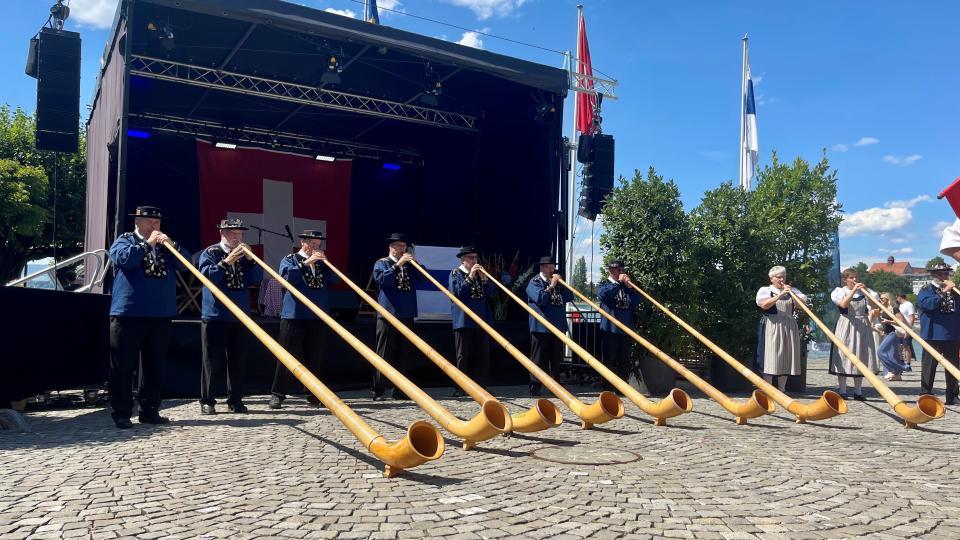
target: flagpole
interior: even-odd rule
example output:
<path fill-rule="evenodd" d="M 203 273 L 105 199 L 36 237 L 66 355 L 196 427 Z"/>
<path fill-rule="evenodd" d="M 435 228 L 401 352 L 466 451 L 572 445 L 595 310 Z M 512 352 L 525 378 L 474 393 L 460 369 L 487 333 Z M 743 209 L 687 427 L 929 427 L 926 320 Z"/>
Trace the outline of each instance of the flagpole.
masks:
<path fill-rule="evenodd" d="M 746 33 L 742 39 L 742 62 L 741 95 L 740 122 L 739 153 L 739 181 L 741 189 L 748 192 L 750 187 L 746 185 L 747 179 L 744 174 L 745 141 L 744 137 L 745 129 L 745 110 L 746 78 L 747 54 L 748 36 Z"/>
<path fill-rule="evenodd" d="M 574 233 L 577 202 L 575 197 L 576 189 L 577 152 L 575 148 L 578 143 L 577 132 L 578 102 L 578 92 L 573 91 L 573 112 L 571 121 L 570 158 L 569 189 L 570 193 L 568 201 L 568 239 L 567 278 L 572 279 L 574 264 L 574 248 L 575 242 Z M 583 4 L 577 4 L 577 27 L 575 55 L 573 56 L 569 65 L 571 77 L 579 72 L 580 63 L 579 36 L 580 38 Z"/>

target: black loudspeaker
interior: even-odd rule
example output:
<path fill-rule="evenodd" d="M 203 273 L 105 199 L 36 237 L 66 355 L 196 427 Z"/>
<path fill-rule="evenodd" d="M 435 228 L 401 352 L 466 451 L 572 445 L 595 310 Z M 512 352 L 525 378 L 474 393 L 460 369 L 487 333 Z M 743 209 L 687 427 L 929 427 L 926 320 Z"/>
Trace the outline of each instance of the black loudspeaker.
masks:
<path fill-rule="evenodd" d="M 581 163 L 588 163 L 591 159 L 592 135 L 586 134 L 581 134 L 578 139 L 577 154 L 577 161 Z"/>
<path fill-rule="evenodd" d="M 37 95 L 36 120 L 36 149 L 74 153 L 78 150 L 79 129 L 80 67 L 81 41 L 79 33 L 47 28 L 43 28 L 39 34 L 36 50 Z"/>
<path fill-rule="evenodd" d="M 578 161 L 583 161 L 582 178 L 582 188 L 580 193 L 578 214 L 590 220 L 595 220 L 597 215 L 601 213 L 604 201 L 613 189 L 614 181 L 614 160 L 615 148 L 613 136 L 604 134 L 597 134 L 590 136 L 581 136 L 578 152 Z M 583 154 L 581 159 L 581 150 Z"/>
<path fill-rule="evenodd" d="M 614 183 L 614 168 L 615 142 L 612 135 L 604 134 L 598 134 L 593 136 L 592 147 L 592 187 L 596 189 L 609 191 L 613 189 Z"/>

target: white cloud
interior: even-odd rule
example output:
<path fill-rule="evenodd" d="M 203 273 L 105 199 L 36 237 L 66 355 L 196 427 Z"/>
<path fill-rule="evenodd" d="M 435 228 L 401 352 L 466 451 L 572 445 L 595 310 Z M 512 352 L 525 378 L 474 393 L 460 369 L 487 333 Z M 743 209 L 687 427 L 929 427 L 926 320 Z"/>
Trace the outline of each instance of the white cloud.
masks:
<path fill-rule="evenodd" d="M 887 155 L 883 157 L 883 161 L 894 165 L 898 165 L 909 166 L 922 159 L 922 156 L 918 154 L 913 154 L 901 158 L 901 157 L 891 155 Z"/>
<path fill-rule="evenodd" d="M 942 237 L 944 230 L 954 222 L 948 221 L 938 221 L 931 227 L 931 231 L 934 237 L 938 239 Z"/>
<path fill-rule="evenodd" d="M 832 147 L 833 152 L 834 151 L 839 152 L 846 152 L 850 149 L 847 145 L 843 144 L 837 144 Z"/>
<path fill-rule="evenodd" d="M 909 247 L 902 247 L 904 248 L 895 249 L 883 248 L 879 248 L 878 251 L 882 253 L 886 253 L 894 255 L 901 254 L 910 254 L 914 252 L 913 248 Z"/>
<path fill-rule="evenodd" d="M 516 9 L 523 5 L 526 0 L 446 0 L 447 2 L 460 7 L 465 7 L 473 11 L 479 20 L 485 20 L 495 15 L 502 17 L 508 16 Z"/>
<path fill-rule="evenodd" d="M 357 13 L 350 9 L 340 9 L 328 7 L 324 11 L 338 15 L 353 18 L 357 18 Z"/>
<path fill-rule="evenodd" d="M 458 44 L 479 49 L 483 49 L 484 45 L 480 32 L 488 32 L 489 28 L 485 28 L 478 31 L 468 31 L 463 33 L 461 39 L 456 42 Z"/>
<path fill-rule="evenodd" d="M 378 8 L 381 8 L 385 10 L 392 10 L 397 11 L 401 6 L 401 2 L 397 0 L 378 0 L 377 2 Z"/>
<path fill-rule="evenodd" d="M 863 137 L 855 143 L 855 146 L 862 146 L 871 145 L 879 143 L 879 139 L 872 137 Z"/>
<path fill-rule="evenodd" d="M 890 237 L 889 242 L 893 244 L 902 244 L 907 242 L 906 238 L 897 237 L 895 238 L 891 238 Z"/>
<path fill-rule="evenodd" d="M 932 202 L 930 195 L 919 195 L 909 200 L 899 200 L 889 201 L 884 203 L 884 208 L 912 208 L 921 202 Z"/>
<path fill-rule="evenodd" d="M 73 0 L 70 4 L 70 16 L 69 20 L 77 23 L 78 25 L 104 29 L 109 28 L 113 21 L 118 2 L 118 0 Z"/>
<path fill-rule="evenodd" d="M 851 214 L 845 217 L 839 228 L 840 235 L 846 237 L 864 234 L 884 232 L 898 229 L 908 224 L 912 219 L 912 214 L 909 208 L 869 208 Z"/>

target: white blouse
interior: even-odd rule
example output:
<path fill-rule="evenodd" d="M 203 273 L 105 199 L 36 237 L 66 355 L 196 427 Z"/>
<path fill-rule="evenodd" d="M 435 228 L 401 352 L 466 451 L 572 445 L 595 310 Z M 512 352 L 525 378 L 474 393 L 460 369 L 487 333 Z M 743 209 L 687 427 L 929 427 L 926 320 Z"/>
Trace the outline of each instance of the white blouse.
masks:
<path fill-rule="evenodd" d="M 756 296 L 756 304 L 758 307 L 764 302 L 768 300 L 772 297 L 780 294 L 781 290 L 771 285 L 759 289 Z M 793 291 L 802 302 L 807 303 L 809 299 L 799 290 L 793 287 Z"/>
<path fill-rule="evenodd" d="M 831 294 L 831 300 L 839 306 L 840 302 L 850 293 L 850 289 L 845 286 L 843 287 L 838 287 L 833 290 Z M 865 289 L 869 295 L 879 300 L 879 294 L 872 290 L 873 289 Z"/>

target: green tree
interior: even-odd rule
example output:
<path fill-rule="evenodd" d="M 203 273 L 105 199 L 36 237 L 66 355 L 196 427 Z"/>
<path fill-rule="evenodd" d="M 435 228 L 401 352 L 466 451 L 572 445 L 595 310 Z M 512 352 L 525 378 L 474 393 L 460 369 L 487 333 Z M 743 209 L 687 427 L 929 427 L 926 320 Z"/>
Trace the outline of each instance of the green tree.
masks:
<path fill-rule="evenodd" d="M 586 264 L 585 257 L 582 256 L 576 261 L 572 277 L 572 284 L 575 289 L 586 295 L 593 295 L 588 285 L 587 280 Z"/>
<path fill-rule="evenodd" d="M 937 264 L 946 264 L 945 260 L 940 255 L 936 256 L 931 259 L 926 263 L 925 268 L 928 269 Z"/>
<path fill-rule="evenodd" d="M 866 264 L 862 261 L 851 267 L 856 270 L 858 274 L 858 280 L 866 285 L 870 288 L 876 290 L 874 284 L 874 274 L 870 273 Z"/>
<path fill-rule="evenodd" d="M 870 288 L 879 293 L 887 292 L 895 294 L 910 294 L 912 290 L 909 280 L 902 276 L 882 270 L 870 273 L 870 283 L 865 282 Z"/>
<path fill-rule="evenodd" d="M 4 104 L 0 109 L 0 159 L 10 163 L 4 165 L 0 201 L 0 283 L 18 277 L 27 261 L 52 256 L 55 250 L 59 258 L 79 253 L 83 247 L 85 225 L 86 160 L 84 138 L 82 134 L 78 153 L 66 155 L 37 150 L 34 143 L 35 119 L 18 108 L 14 110 Z M 53 222 L 56 209 L 56 232 Z"/>
<path fill-rule="evenodd" d="M 636 282 L 658 300 L 683 312 L 689 299 L 691 287 L 687 281 L 690 274 L 686 264 L 686 255 L 690 232 L 688 219 L 680 200 L 678 188 L 672 180 L 666 181 L 650 166 L 646 177 L 638 170 L 631 179 L 621 178 L 617 186 L 607 198 L 604 208 L 604 231 L 600 238 L 600 244 L 607 260 L 618 259 L 624 261 L 627 271 Z M 690 340 L 669 320 L 648 303 L 642 303 L 638 319 L 640 331 L 654 343 L 669 353 L 676 354 L 684 351 Z"/>

